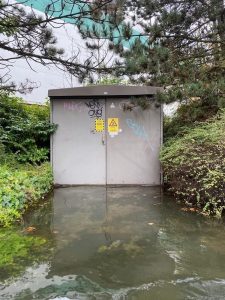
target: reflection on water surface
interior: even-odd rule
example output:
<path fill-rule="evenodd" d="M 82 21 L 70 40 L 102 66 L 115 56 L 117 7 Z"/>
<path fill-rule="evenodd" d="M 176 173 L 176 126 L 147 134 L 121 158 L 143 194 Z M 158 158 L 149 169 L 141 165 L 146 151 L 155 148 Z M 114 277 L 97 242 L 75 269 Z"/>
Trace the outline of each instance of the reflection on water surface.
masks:
<path fill-rule="evenodd" d="M 225 299 L 225 238 L 224 225 L 215 220 L 209 220 L 194 214 L 183 212 L 173 201 L 162 194 L 160 188 L 144 187 L 114 188 L 94 187 L 78 187 L 74 188 L 55 189 L 53 196 L 37 210 L 26 217 L 24 228 L 14 231 L 0 230 L 0 299 L 24 299 L 130 299 L 134 300 L 151 299 L 175 300 L 180 299 Z M 36 231 L 28 233 L 23 229 L 29 226 L 35 227 Z"/>

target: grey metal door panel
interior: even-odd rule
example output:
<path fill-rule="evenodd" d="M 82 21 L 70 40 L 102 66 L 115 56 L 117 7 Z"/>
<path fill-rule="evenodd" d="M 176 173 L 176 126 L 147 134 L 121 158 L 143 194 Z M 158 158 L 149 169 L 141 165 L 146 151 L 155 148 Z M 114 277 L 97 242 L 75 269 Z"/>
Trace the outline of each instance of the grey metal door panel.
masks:
<path fill-rule="evenodd" d="M 107 184 L 127 184 L 160 185 L 160 171 L 159 152 L 161 144 L 161 108 L 155 108 L 154 104 L 152 108 L 144 111 L 140 108 L 136 108 L 132 111 L 123 111 L 121 103 L 125 101 L 121 99 L 107 99 L 106 106 L 106 118 L 119 118 L 119 125 L 120 131 L 118 135 L 112 137 L 107 131 Z"/>
<path fill-rule="evenodd" d="M 94 103 L 89 100 L 53 100 L 52 107 L 52 119 L 53 123 L 58 124 L 58 128 L 52 139 L 52 160 L 55 184 L 106 184 L 106 147 L 103 142 L 104 137 L 104 133 L 95 133 L 95 118 L 101 118 L 105 119 L 105 100 L 98 100 Z"/>

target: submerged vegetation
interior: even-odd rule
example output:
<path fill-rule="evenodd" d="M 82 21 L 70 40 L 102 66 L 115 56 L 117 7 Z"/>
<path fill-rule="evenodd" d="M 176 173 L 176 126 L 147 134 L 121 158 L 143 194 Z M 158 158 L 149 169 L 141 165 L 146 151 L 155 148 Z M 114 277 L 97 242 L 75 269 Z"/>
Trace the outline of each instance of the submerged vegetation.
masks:
<path fill-rule="evenodd" d="M 12 276 L 16 276 L 22 273 L 26 268 L 34 263 L 48 261 L 49 257 L 52 253 L 49 251 L 50 247 L 49 242 L 46 238 L 39 236 L 32 236 L 19 231 L 12 230 L 6 229 L 2 229 L 0 232 L 0 270 L 1 278 L 4 279 L 10 278 Z"/>
<path fill-rule="evenodd" d="M 225 110 L 222 110 L 214 116 L 203 122 L 193 123 L 188 124 L 185 119 L 184 126 L 182 126 L 181 116 L 183 116 L 178 110 L 178 115 L 170 123 L 166 125 L 167 140 L 161 152 L 161 161 L 163 165 L 166 187 L 177 199 L 182 200 L 188 205 L 201 209 L 205 214 L 221 216 L 225 213 L 225 142 L 224 138 L 225 126 Z"/>
<path fill-rule="evenodd" d="M 51 169 L 48 162 L 49 158 L 49 146 L 50 134 L 55 131 L 55 126 L 50 124 L 49 115 L 49 106 L 28 105 L 20 99 L 16 97 L 11 97 L 5 94 L 1 94 L 0 97 L 0 226 L 9 226 L 16 221 L 20 221 L 24 212 L 30 207 L 34 205 L 50 191 L 53 181 Z"/>

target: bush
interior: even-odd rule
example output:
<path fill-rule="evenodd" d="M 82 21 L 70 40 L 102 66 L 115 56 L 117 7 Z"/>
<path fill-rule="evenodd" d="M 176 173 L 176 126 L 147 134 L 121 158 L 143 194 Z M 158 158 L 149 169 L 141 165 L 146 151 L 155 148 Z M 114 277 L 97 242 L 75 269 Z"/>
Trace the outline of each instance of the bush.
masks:
<path fill-rule="evenodd" d="M 28 162 L 34 164 L 39 164 L 49 159 L 50 138 L 50 134 L 54 132 L 57 126 L 50 124 L 50 113 L 49 106 L 27 105 L 22 99 L 4 94 L 0 94 L 0 143 L 5 147 L 5 151 L 9 154 L 16 154 L 16 159 L 20 162 Z"/>
<path fill-rule="evenodd" d="M 165 144 L 161 152 L 161 160 L 163 167 L 166 185 L 169 191 L 179 199 L 186 201 L 186 203 L 201 208 L 205 212 L 211 215 L 216 215 L 220 216 L 224 213 L 225 205 L 225 142 L 224 138 L 225 126 L 225 111 L 223 111 L 209 121 L 197 126 L 193 129 L 189 129 L 183 136 L 172 138 Z"/>
<path fill-rule="evenodd" d="M 201 122 L 205 122 L 206 120 L 211 118 L 218 113 L 218 106 L 210 106 L 203 102 L 199 100 L 195 100 L 186 104 L 182 104 L 178 109 L 174 117 L 164 117 L 164 142 L 176 136 L 181 136 L 188 132 L 190 128 L 194 128 L 196 126 Z"/>
<path fill-rule="evenodd" d="M 33 167 L 28 165 L 18 165 L 17 168 L 8 165 L 4 165 L 0 166 L 0 226 L 8 226 L 17 220 L 20 220 L 23 214 L 28 208 L 35 204 L 49 192 L 52 186 L 53 179 L 51 169 L 49 163 L 45 163 L 40 166 Z"/>

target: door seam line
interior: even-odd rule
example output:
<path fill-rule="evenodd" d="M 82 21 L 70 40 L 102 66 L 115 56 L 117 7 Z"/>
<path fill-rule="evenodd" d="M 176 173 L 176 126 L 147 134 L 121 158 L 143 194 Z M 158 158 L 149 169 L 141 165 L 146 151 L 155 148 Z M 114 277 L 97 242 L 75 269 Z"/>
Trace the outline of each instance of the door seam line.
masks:
<path fill-rule="evenodd" d="M 104 99 L 105 101 L 105 142 L 106 140 L 105 147 L 105 184 L 107 187 L 108 181 L 108 162 L 107 164 L 108 160 L 108 153 L 107 149 L 108 145 L 107 134 L 107 107 L 106 98 Z"/>

